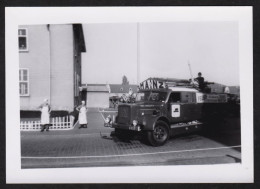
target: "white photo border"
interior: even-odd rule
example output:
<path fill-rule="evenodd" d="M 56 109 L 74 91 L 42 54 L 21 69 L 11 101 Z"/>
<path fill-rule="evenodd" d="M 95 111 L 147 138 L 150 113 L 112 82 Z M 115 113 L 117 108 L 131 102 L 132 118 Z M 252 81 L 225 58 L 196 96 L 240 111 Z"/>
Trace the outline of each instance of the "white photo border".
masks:
<path fill-rule="evenodd" d="M 87 7 L 9 7 L 5 9 L 6 13 L 6 105 L 6 179 L 7 183 L 248 183 L 253 182 L 253 90 L 253 46 L 252 7 L 247 6 L 231 7 L 224 7 L 219 7 Z M 152 166 L 120 167 L 68 168 L 36 169 L 21 169 L 21 148 L 19 122 L 20 117 L 19 82 L 19 56 L 17 30 L 19 25 L 80 23 L 84 24 L 91 23 L 102 23 L 167 22 L 186 22 L 188 21 L 237 21 L 239 24 L 239 49 L 241 112 L 241 143 L 242 147 L 241 152 L 242 160 L 241 164 L 201 165 L 177 166 Z M 158 173 L 164 173 L 159 176 Z"/>

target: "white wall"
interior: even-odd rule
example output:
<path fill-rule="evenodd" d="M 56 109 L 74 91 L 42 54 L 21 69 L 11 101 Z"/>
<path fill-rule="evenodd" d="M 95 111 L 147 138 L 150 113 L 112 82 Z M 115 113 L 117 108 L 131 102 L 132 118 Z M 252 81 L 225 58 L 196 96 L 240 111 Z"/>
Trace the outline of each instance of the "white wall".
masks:
<path fill-rule="evenodd" d="M 53 109 L 64 109 L 68 108 L 72 111 L 74 104 L 74 92 L 73 83 L 74 79 L 73 68 L 73 52 L 74 54 L 73 47 L 73 30 L 72 25 L 51 25 L 50 29 L 51 33 L 51 105 Z"/>
<path fill-rule="evenodd" d="M 73 69 L 73 60 L 74 56 L 73 45 L 73 30 L 72 25 L 50 25 L 48 32 L 47 25 L 33 25 L 29 26 L 20 26 L 20 28 L 28 28 L 28 40 L 29 50 L 25 52 L 19 52 L 19 58 L 20 68 L 29 68 L 29 96 L 20 97 L 20 105 L 22 110 L 35 109 L 42 103 L 44 98 L 48 98 L 53 110 L 65 110 L 63 109 L 73 110 L 74 104 L 74 93 L 73 82 L 74 78 Z"/>
<path fill-rule="evenodd" d="M 42 103 L 44 98 L 49 98 L 50 91 L 49 82 L 50 71 L 49 67 L 50 61 L 50 46 L 49 33 L 46 25 L 36 25 L 32 26 L 21 26 L 18 28 L 27 28 L 28 34 L 28 51 L 22 52 L 19 53 L 19 64 L 20 68 L 29 68 L 29 96 L 20 96 L 20 103 L 21 109 L 34 109 Z M 19 74 L 18 72 L 13 74 Z"/>

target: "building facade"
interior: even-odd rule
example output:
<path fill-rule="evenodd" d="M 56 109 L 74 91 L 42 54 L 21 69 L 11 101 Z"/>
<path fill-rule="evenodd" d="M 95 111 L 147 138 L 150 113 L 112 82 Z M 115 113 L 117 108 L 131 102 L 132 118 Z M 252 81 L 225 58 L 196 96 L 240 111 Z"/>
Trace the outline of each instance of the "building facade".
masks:
<path fill-rule="evenodd" d="M 20 106 L 21 110 L 36 110 L 38 106 L 42 103 L 45 98 L 48 98 L 53 110 L 65 110 L 72 111 L 81 99 L 79 88 L 81 85 L 81 53 L 86 51 L 84 36 L 82 26 L 81 24 L 66 24 L 64 25 L 27 25 L 19 26 L 18 32 L 19 44 L 19 61 L 20 71 L 19 69 Z"/>

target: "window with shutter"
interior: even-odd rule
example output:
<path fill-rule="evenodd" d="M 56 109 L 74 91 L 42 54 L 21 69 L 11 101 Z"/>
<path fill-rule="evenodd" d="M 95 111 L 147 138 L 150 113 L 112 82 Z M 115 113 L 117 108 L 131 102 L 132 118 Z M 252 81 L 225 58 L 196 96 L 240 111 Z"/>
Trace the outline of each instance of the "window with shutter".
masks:
<path fill-rule="evenodd" d="M 30 70 L 23 68 L 19 70 L 19 90 L 20 96 L 29 96 L 29 71 Z"/>

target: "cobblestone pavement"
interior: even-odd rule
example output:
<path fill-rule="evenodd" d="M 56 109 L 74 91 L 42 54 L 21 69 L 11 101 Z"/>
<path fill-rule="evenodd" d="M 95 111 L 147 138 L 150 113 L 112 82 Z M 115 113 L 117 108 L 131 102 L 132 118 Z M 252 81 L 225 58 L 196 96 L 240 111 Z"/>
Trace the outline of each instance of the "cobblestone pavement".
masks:
<path fill-rule="evenodd" d="M 78 167 L 101 166 L 122 166 L 145 165 L 175 165 L 198 164 L 236 163 L 241 162 L 240 143 L 236 132 L 221 134 L 221 137 L 214 138 L 197 134 L 185 135 L 170 139 L 164 146 L 158 147 L 153 147 L 148 145 L 143 141 L 141 136 L 136 136 L 135 138 L 129 139 L 123 141 L 114 136 L 109 136 L 113 129 L 103 127 L 103 119 L 100 112 L 94 111 L 88 112 L 88 128 L 77 129 L 78 127 L 69 131 L 59 131 L 39 132 L 35 131 L 29 132 L 21 132 L 21 146 L 22 168 L 43 168 L 66 167 Z M 225 142 L 225 138 L 229 138 L 229 142 Z M 232 136 L 234 140 L 230 139 Z"/>

